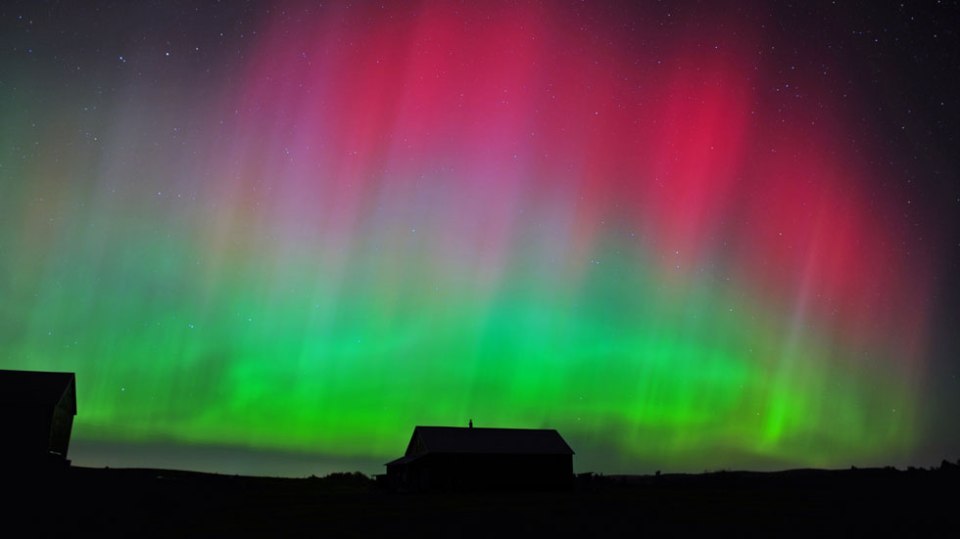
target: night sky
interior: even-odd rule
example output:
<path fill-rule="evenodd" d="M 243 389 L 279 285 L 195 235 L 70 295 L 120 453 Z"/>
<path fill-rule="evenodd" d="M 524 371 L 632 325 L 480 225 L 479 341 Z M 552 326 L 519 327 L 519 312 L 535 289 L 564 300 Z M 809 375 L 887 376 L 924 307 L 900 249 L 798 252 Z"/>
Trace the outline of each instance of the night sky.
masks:
<path fill-rule="evenodd" d="M 935 464 L 960 458 L 960 53 L 958 3 L 802 2 L 225 2 L 164 0 L 153 2 L 4 2 L 0 7 L 0 368 L 77 372 L 78 408 L 70 457 L 80 465 L 159 466 L 236 473 L 299 475 L 357 469 L 373 474 L 402 453 L 414 425 L 467 425 L 558 429 L 577 452 L 575 468 L 608 473 Z"/>

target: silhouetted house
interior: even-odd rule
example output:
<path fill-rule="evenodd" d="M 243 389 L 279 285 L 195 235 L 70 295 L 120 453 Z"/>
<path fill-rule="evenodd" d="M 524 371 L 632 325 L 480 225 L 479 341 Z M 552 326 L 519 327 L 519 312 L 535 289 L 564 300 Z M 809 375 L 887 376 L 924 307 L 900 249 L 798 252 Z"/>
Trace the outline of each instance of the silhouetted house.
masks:
<path fill-rule="evenodd" d="M 55 463 L 68 463 L 66 459 L 74 417 L 76 413 L 75 375 L 71 373 L 0 370 L 0 459 L 8 466 Z"/>
<path fill-rule="evenodd" d="M 499 488 L 564 488 L 572 486 L 573 474 L 572 460 L 574 452 L 556 430 L 436 427 L 417 426 L 414 430 L 404 456 L 386 464 L 388 485 L 399 490 L 445 490 Z"/>

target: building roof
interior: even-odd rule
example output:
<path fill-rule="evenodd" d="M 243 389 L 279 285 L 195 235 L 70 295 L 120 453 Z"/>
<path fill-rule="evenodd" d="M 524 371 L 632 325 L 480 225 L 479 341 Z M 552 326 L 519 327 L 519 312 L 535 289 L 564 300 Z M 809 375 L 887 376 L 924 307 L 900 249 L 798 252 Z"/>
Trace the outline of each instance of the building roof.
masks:
<path fill-rule="evenodd" d="M 15 407 L 20 408 L 40 408 L 44 407 L 53 408 L 67 395 L 68 400 L 66 404 L 70 413 L 76 415 L 75 377 L 74 373 L 62 372 L 44 372 L 30 371 L 0 370 L 0 407 L 7 408 Z"/>
<path fill-rule="evenodd" d="M 418 458 L 414 456 L 403 456 L 387 463 L 384 465 L 389 466 L 405 464 L 412 461 Z"/>
<path fill-rule="evenodd" d="M 427 454 L 514 454 L 537 455 L 573 455 L 574 452 L 557 431 L 552 429 L 467 428 L 447 427 L 416 426 L 404 458 Z"/>

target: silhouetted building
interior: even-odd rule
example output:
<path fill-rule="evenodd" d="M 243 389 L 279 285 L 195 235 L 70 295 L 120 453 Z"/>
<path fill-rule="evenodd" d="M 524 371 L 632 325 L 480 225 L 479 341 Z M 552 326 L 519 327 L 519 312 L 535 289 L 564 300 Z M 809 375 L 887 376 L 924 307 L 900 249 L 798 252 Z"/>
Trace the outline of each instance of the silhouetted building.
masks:
<path fill-rule="evenodd" d="M 556 430 L 484 428 L 428 427 L 416 426 L 404 456 L 386 464 L 388 485 L 397 490 L 450 490 L 496 488 L 566 488 L 572 486 L 573 476 L 572 460 L 574 452 Z"/>
<path fill-rule="evenodd" d="M 66 459 L 74 417 L 76 413 L 75 375 L 71 373 L 0 370 L 0 458 L 6 466 L 54 463 L 68 463 Z"/>

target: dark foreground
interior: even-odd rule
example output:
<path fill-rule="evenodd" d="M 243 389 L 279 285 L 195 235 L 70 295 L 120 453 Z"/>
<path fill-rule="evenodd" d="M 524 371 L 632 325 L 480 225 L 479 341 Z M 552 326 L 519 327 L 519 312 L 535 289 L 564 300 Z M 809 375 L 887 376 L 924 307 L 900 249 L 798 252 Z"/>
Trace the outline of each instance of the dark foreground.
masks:
<path fill-rule="evenodd" d="M 292 536 L 357 537 L 583 537 L 635 536 L 641 533 L 672 536 L 771 536 L 956 536 L 960 510 L 956 497 L 960 474 L 954 464 L 935 470 L 856 469 L 837 471 L 805 470 L 775 473 L 723 472 L 713 474 L 613 477 L 579 477 L 575 489 L 559 492 L 492 492 L 395 494 L 380 489 L 361 474 L 336 474 L 325 478 L 291 479 L 243 477 L 160 470 L 71 468 L 58 473 L 5 481 L 5 491 L 16 496 L 14 503 L 3 508 L 3 528 L 29 526 L 21 533 L 0 532 L 5 537 L 35 536 L 82 537 L 288 537 Z"/>

